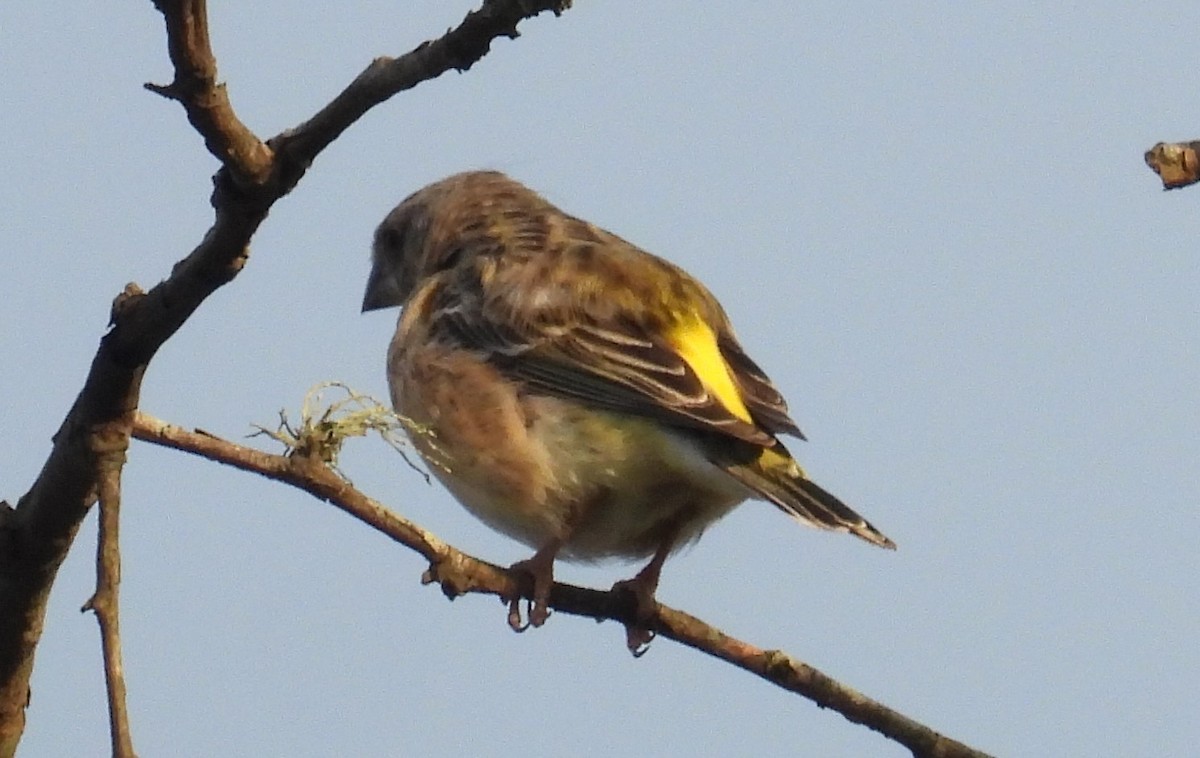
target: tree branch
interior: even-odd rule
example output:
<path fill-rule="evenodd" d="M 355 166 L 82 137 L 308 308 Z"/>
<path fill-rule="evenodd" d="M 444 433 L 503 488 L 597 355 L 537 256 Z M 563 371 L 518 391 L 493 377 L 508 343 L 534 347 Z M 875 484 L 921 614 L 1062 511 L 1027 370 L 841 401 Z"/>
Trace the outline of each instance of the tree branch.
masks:
<path fill-rule="evenodd" d="M 522 20 L 549 10 L 558 16 L 572 5 L 572 0 L 485 0 L 479 10 L 468 13 L 461 25 L 435 41 L 426 41 L 399 58 L 381 57 L 375 59 L 340 93 L 324 108 L 306 122 L 273 138 L 270 143 L 276 150 L 288 154 L 294 164 L 307 166 L 316 155 L 368 110 L 398 93 L 451 70 L 466 72 L 489 51 L 492 40 L 500 36 L 518 38 L 517 24 Z"/>
<path fill-rule="evenodd" d="M 106 465 L 101 477 L 99 495 L 99 530 L 97 552 L 97 589 L 80 611 L 94 611 L 100 628 L 110 722 L 110 738 L 113 758 L 137 758 L 133 747 L 126 703 L 126 689 L 123 671 L 119 622 L 120 551 L 119 542 L 120 477 L 124 459 L 124 449 L 115 465 Z"/>
<path fill-rule="evenodd" d="M 173 84 L 150 89 L 183 103 L 189 119 L 222 165 L 214 178 L 214 222 L 199 245 L 174 267 L 170 276 L 145 294 L 133 283 L 114 302 L 110 331 L 102 338 L 82 388 L 53 440 L 53 448 L 35 482 L 13 510 L 0 516 L 0 720 L 0 758 L 13 755 L 24 728 L 35 649 L 41 636 L 48 596 L 58 570 L 98 492 L 109 453 L 127 447 L 130 419 L 138 404 L 142 378 L 151 359 L 211 293 L 235 277 L 247 261 L 249 241 L 275 202 L 292 190 L 318 153 L 366 111 L 395 93 L 454 68 L 464 70 L 485 54 L 495 37 L 514 36 L 517 22 L 549 9 L 558 14 L 570 4 L 561 0 L 484 0 L 482 7 L 437 41 L 428 42 L 382 68 L 394 74 L 368 77 L 372 86 L 351 84 L 343 94 L 306 124 L 263 143 L 236 117 L 223 86 L 216 83 L 216 63 L 209 44 L 205 0 L 154 0 L 166 23 L 168 47 L 175 70 Z"/>
<path fill-rule="evenodd" d="M 533 589 L 525 574 L 512 575 L 505 569 L 463 553 L 416 524 L 391 512 L 383 505 L 358 491 L 322 460 L 319 453 L 276 455 L 245 447 L 199 431 L 189 431 L 137 412 L 131 433 L 137 439 L 184 451 L 291 485 L 329 503 L 423 556 L 431 564 L 421 579 L 423 583 L 439 583 L 444 594 L 451 599 L 470 593 L 531 598 Z M 656 616 L 647 625 L 656 633 L 744 669 L 780 687 L 840 713 L 849 720 L 868 727 L 910 749 L 914 756 L 946 758 L 986 758 L 986 754 L 945 736 L 839 682 L 779 650 L 765 650 L 735 638 L 690 615 L 659 604 Z M 556 582 L 550 597 L 549 606 L 562 613 L 629 624 L 647 624 L 637 617 L 635 604 L 626 592 L 593 590 Z"/>
<path fill-rule="evenodd" d="M 426 41 L 401 57 L 377 57 L 345 89 L 309 120 L 270 138 L 265 144 L 235 116 L 224 85 L 217 82 L 216 62 L 209 43 L 204 0 L 155 0 L 155 5 L 164 15 L 171 59 L 175 66 L 175 80 L 169 85 L 145 84 L 147 89 L 183 103 L 190 122 L 204 138 L 209 152 L 219 159 L 235 183 L 274 201 L 290 192 L 321 152 L 371 108 L 395 95 L 451 70 L 466 71 L 490 51 L 491 42 L 498 37 L 518 38 L 517 24 L 548 10 L 558 16 L 572 5 L 572 0 L 484 0 L 479 10 L 469 12 L 460 25 L 436 40 Z"/>
<path fill-rule="evenodd" d="M 1177 189 L 1192 185 L 1200 179 L 1200 140 L 1182 143 L 1158 143 L 1144 153 L 1145 163 L 1160 176 L 1165 190 Z"/>
<path fill-rule="evenodd" d="M 181 102 L 189 121 L 204 139 L 207 149 L 234 175 L 250 184 L 261 184 L 269 174 L 273 161 L 271 151 L 236 115 L 229 100 L 225 85 L 217 83 L 217 66 L 209 38 L 206 0 L 154 0 L 155 7 L 163 14 L 166 26 L 169 54 L 176 75 L 170 85 L 145 84 L 146 88 L 160 95 Z"/>

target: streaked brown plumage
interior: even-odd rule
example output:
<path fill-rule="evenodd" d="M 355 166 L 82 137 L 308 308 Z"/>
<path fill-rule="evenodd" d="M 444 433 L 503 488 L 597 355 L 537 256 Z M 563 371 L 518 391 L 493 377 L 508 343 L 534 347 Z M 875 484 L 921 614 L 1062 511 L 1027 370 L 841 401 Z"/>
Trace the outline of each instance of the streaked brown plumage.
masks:
<path fill-rule="evenodd" d="M 535 557 L 519 565 L 534 574 L 536 594 L 529 621 L 542 623 L 556 555 L 588 560 L 612 556 L 653 559 L 629 585 L 649 605 L 664 558 L 747 497 L 765 498 L 805 524 L 852 533 L 882 547 L 895 545 L 859 515 L 807 478 L 778 438 L 781 433 L 801 436 L 779 392 L 738 343 L 727 316 L 712 294 L 684 271 L 587 222 L 567 215 L 527 188 L 497 172 L 469 172 L 431 184 L 403 201 L 378 227 L 363 310 L 400 305 L 404 309 L 387 357 L 389 383 L 396 410 L 433 432 L 413 440 L 439 478 L 466 507 L 489 525 L 536 548 Z"/>

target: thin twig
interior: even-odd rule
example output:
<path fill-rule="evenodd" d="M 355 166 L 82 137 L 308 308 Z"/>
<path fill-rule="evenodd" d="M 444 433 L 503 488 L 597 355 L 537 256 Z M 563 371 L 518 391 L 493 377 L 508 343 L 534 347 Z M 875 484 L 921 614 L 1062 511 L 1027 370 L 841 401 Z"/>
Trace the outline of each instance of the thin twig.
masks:
<path fill-rule="evenodd" d="M 519 36 L 517 26 L 522 21 L 548 11 L 558 16 L 572 5 L 571 0 L 484 0 L 480 8 L 469 13 L 459 25 L 438 39 L 424 42 L 400 57 L 379 57 L 373 60 L 353 81 L 326 106 L 306 122 L 271 139 L 269 143 L 279 154 L 288 156 L 297 167 L 307 167 L 315 156 L 367 111 L 397 94 L 449 71 L 465 72 L 488 53 L 492 40 L 502 36 L 514 39 Z"/>
<path fill-rule="evenodd" d="M 422 555 L 431 564 L 422 581 L 438 583 L 450 599 L 468 593 L 492 594 L 503 598 L 532 596 L 530 583 L 504 569 L 459 551 L 416 524 L 395 514 L 378 502 L 357 491 L 315 455 L 275 455 L 232 443 L 209 434 L 189 431 L 139 412 L 135 417 L 132 434 L 137 439 L 184 451 L 291 485 L 322 499 Z M 945 736 L 843 684 L 780 651 L 765 650 L 728 635 L 693 616 L 659 604 L 657 617 L 648 624 L 659 636 L 672 639 L 748 671 L 784 689 L 806 697 L 822 707 L 834 709 L 853 722 L 862 724 L 907 747 L 916 756 L 946 758 L 986 758 L 986 754 Z M 627 593 L 593 590 L 556 582 L 550 597 L 550 607 L 563 613 L 617 621 L 624 624 L 641 623 Z"/>
<path fill-rule="evenodd" d="M 80 611 L 94 611 L 100 629 L 110 723 L 110 737 L 113 758 L 137 758 L 133 746 L 126 702 L 126 688 L 123 670 L 119 617 L 119 591 L 121 567 L 119 541 L 120 484 L 121 466 L 107 464 L 100 478 L 98 543 L 97 550 L 97 584 L 95 592 Z"/>

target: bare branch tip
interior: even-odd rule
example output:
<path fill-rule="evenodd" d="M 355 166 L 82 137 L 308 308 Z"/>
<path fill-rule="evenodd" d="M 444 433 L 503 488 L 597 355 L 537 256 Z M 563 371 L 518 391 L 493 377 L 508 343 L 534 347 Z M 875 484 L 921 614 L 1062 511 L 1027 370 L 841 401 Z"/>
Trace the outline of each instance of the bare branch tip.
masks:
<path fill-rule="evenodd" d="M 1200 179 L 1200 142 L 1193 141 L 1184 143 L 1171 143 L 1159 142 L 1144 153 L 1144 161 L 1161 179 L 1164 190 L 1179 189 L 1197 183 Z"/>
<path fill-rule="evenodd" d="M 161 85 L 150 82 L 143 83 L 143 88 L 168 100 L 177 101 L 181 101 L 182 99 L 174 87 L 174 85 Z"/>

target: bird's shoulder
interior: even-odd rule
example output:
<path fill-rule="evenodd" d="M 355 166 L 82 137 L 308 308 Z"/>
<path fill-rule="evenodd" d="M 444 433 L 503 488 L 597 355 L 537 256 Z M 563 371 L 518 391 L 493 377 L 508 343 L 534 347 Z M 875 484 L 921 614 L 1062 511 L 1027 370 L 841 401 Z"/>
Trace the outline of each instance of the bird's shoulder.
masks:
<path fill-rule="evenodd" d="M 529 328 L 577 325 L 633 331 L 649 335 L 659 334 L 682 317 L 702 321 L 719 334 L 731 331 L 728 320 L 718 301 L 705 286 L 675 265 L 594 224 L 559 212 L 524 216 L 499 232 L 493 254 L 476 257 L 474 270 L 466 273 L 480 296 L 477 306 L 482 317 Z"/>
<path fill-rule="evenodd" d="M 744 352 L 721 305 L 705 286 L 678 267 L 597 226 L 562 213 L 525 214 L 489 231 L 488 254 L 475 256 L 451 276 L 458 278 L 429 301 L 438 310 L 442 332 L 458 343 L 492 356 L 507 373 L 553 391 L 609 397 L 610 408 L 666 408 L 732 435 L 768 445 L 770 433 L 798 432 L 784 401 L 765 374 Z M 752 426 L 760 422 L 767 433 Z"/>

